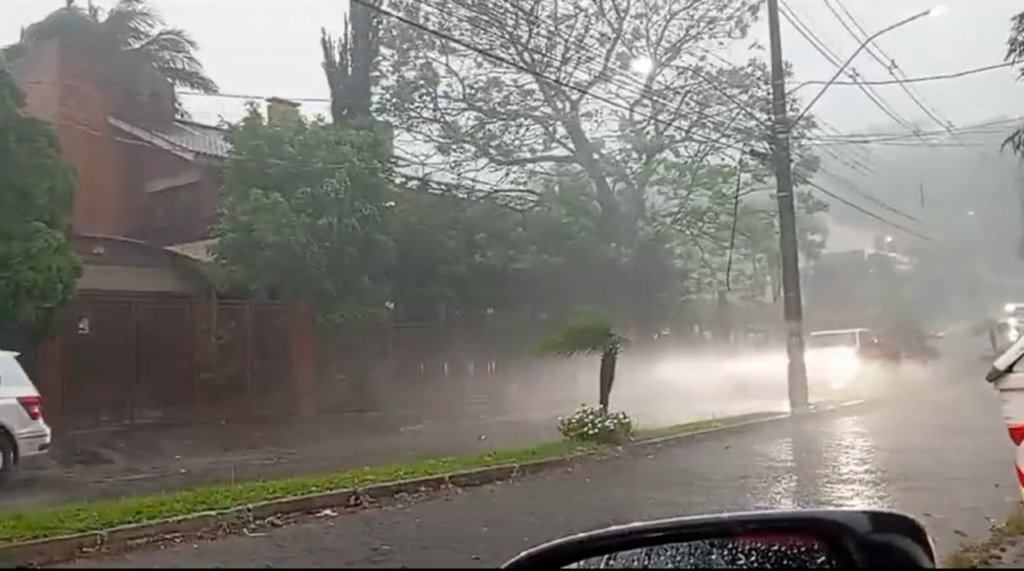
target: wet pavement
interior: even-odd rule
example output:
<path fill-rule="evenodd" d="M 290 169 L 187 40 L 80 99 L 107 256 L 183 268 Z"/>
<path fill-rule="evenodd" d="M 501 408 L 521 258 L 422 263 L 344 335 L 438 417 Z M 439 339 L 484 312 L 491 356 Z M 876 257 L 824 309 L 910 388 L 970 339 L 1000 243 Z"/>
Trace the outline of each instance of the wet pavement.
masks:
<path fill-rule="evenodd" d="M 51 455 L 28 462 L 12 484 L 0 490 L 0 509 L 47 505 L 78 500 L 153 493 L 212 483 L 230 483 L 262 477 L 283 477 L 522 446 L 558 439 L 557 418 L 590 398 L 595 380 L 585 362 L 583 367 L 555 367 L 550 371 L 566 378 L 564 390 L 526 403 L 502 403 L 506 410 L 462 409 L 444 416 L 437 414 L 364 413 L 325 415 L 312 420 L 256 423 L 226 423 L 176 427 L 146 427 L 114 432 L 92 432 L 58 437 Z M 652 359 L 644 371 L 637 368 L 644 360 L 636 359 L 623 372 L 612 405 L 627 411 L 644 426 L 655 427 L 753 412 L 783 412 L 787 409 L 784 368 L 765 376 L 765 366 L 757 356 L 747 359 L 750 371 L 721 366 L 728 359 L 682 353 L 668 358 Z M 835 396 L 826 390 L 813 391 L 818 401 Z M 698 378 L 691 370 L 705 366 Z"/>
<path fill-rule="evenodd" d="M 914 385 L 884 401 L 832 413 L 766 425 L 737 432 L 703 435 L 652 451 L 630 453 L 621 458 L 579 466 L 573 471 L 533 476 L 517 482 L 467 490 L 422 503 L 370 511 L 278 529 L 258 537 L 230 537 L 217 541 L 134 553 L 110 559 L 78 562 L 74 567 L 376 567 L 493 567 L 521 550 L 567 534 L 644 519 L 734 511 L 802 507 L 881 507 L 899 510 L 920 518 L 933 535 L 940 553 L 950 552 L 966 539 L 983 539 L 992 523 L 1003 520 L 1018 499 L 1013 473 L 1013 450 L 1003 428 L 994 393 L 972 374 L 970 378 L 952 378 L 940 383 Z"/>

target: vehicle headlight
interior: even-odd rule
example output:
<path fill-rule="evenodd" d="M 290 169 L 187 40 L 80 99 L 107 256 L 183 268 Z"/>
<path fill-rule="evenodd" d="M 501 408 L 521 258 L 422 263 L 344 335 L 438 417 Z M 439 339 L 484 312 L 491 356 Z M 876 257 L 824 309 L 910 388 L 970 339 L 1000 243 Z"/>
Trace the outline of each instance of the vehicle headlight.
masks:
<path fill-rule="evenodd" d="M 816 351 L 811 358 L 814 368 L 817 372 L 824 376 L 823 380 L 835 387 L 845 386 L 854 380 L 861 366 L 861 361 L 855 350 L 843 348 L 839 349 Z"/>

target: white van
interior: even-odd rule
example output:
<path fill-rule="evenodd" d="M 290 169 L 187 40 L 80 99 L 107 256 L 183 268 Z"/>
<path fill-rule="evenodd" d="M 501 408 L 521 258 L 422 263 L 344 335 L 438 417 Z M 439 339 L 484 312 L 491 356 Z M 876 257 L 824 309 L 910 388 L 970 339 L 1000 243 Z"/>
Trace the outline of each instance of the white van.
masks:
<path fill-rule="evenodd" d="M 23 458 L 46 453 L 50 449 L 52 438 L 52 431 L 44 420 L 42 397 L 17 360 L 17 353 L 0 349 L 0 480 L 5 479 Z"/>

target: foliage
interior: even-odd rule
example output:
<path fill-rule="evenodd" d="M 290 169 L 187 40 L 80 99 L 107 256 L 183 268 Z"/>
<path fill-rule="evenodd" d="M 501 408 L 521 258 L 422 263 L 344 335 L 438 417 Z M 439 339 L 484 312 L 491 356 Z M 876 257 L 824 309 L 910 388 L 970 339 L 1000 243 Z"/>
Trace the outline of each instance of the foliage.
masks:
<path fill-rule="evenodd" d="M 45 319 L 72 296 L 81 269 L 69 243 L 68 236 L 75 180 L 74 170 L 61 158 L 56 135 L 48 124 L 24 113 L 25 97 L 6 70 L 0 65 L 0 156 L 0 287 L 0 325 L 33 326 Z"/>
<path fill-rule="evenodd" d="M 580 442 L 607 443 L 621 443 L 630 439 L 636 428 L 634 421 L 623 412 L 609 412 L 600 407 L 581 405 L 575 412 L 565 418 L 560 418 L 558 428 L 563 437 L 570 441 Z"/>
<path fill-rule="evenodd" d="M 219 241 L 215 253 L 234 284 L 247 287 L 251 293 L 264 297 L 312 300 L 324 320 L 335 321 L 382 312 L 390 296 L 384 278 L 393 249 L 388 232 L 388 211 L 393 205 L 393 195 L 386 181 L 390 169 L 386 145 L 368 131 L 337 128 L 321 118 L 310 120 L 297 116 L 269 123 L 253 105 L 244 119 L 229 128 L 229 136 L 233 149 L 224 173 L 223 213 L 216 231 Z"/>
<path fill-rule="evenodd" d="M 628 340 L 616 332 L 609 317 L 602 312 L 591 309 L 580 309 L 562 326 L 549 332 L 540 342 L 538 348 L 541 353 L 569 357 L 580 354 L 589 355 L 600 355 L 599 386 L 599 407 L 607 414 L 610 403 L 610 397 L 615 381 L 618 356 Z"/>
<path fill-rule="evenodd" d="M 346 242 L 366 239 L 378 252 L 339 265 L 347 276 L 368 276 L 361 286 L 323 286 L 318 299 L 345 299 L 345 314 L 390 300 L 401 319 L 429 320 L 448 313 L 531 316 L 557 315 L 574 304 L 598 306 L 639 331 L 661 329 L 690 298 L 728 288 L 758 299 L 777 281 L 776 207 L 770 193 L 772 171 L 761 156 L 768 150 L 769 70 L 759 58 L 735 66 L 708 56 L 729 43 L 743 40 L 757 16 L 757 3 L 746 0 L 695 2 L 605 0 L 570 3 L 512 2 L 498 5 L 477 0 L 449 0 L 428 4 L 396 0 L 387 9 L 508 60 L 502 64 L 356 3 L 338 39 L 322 31 L 323 67 L 331 89 L 333 122 L 344 130 L 360 126 L 359 119 L 373 115 L 400 127 L 403 155 L 394 157 L 394 173 L 375 162 L 400 191 L 375 191 L 371 204 L 391 203 L 372 224 L 354 224 Z M 245 194 L 231 205 L 247 238 L 237 241 L 236 267 L 244 254 L 255 260 L 237 278 L 258 285 L 265 295 L 305 295 L 313 278 L 328 279 L 327 260 L 302 251 L 314 216 L 296 214 L 287 186 L 318 189 L 325 173 L 287 183 L 277 175 L 284 162 L 324 164 L 327 156 L 297 130 L 279 135 L 304 139 L 292 145 L 276 139 L 267 155 L 259 144 L 238 152 L 252 170 Z M 806 192 L 800 192 L 801 246 L 809 257 L 820 251 L 825 230 L 813 216 L 826 206 Z M 795 127 L 792 138 L 798 181 L 812 177 L 818 165 L 804 141 L 815 123 L 810 118 Z M 631 72 L 630 63 L 639 56 L 651 56 L 655 65 L 646 76 Z"/>
<path fill-rule="evenodd" d="M 540 353 L 568 357 L 579 355 L 602 355 L 608 352 L 618 353 L 628 341 L 615 332 L 608 316 L 599 311 L 591 309 L 582 309 L 577 311 L 565 324 L 551 331 L 540 341 L 538 349 Z"/>
<path fill-rule="evenodd" d="M 1017 64 L 1024 63 L 1024 12 L 1020 12 L 1011 18 L 1011 29 L 1006 42 L 1007 49 L 1004 57 L 1005 61 Z M 1005 139 L 1002 144 L 1003 149 L 1009 148 L 1017 155 L 1024 157 L 1024 127 L 1019 127 Z M 1024 66 L 1018 71 L 1024 79 Z"/>
<path fill-rule="evenodd" d="M 144 0 L 119 0 L 110 10 L 103 10 L 90 1 L 84 7 L 71 0 L 66 0 L 66 5 L 25 28 L 18 43 L 5 47 L 4 52 L 10 58 L 16 58 L 30 45 L 58 38 L 72 41 L 75 45 L 95 50 L 97 61 L 123 62 L 143 65 L 170 81 L 172 85 L 205 93 L 218 93 L 218 86 L 205 72 L 196 55 L 198 44 L 184 29 L 168 27 L 159 13 Z M 186 114 L 178 100 L 178 114 Z"/>
<path fill-rule="evenodd" d="M 379 48 L 379 39 L 382 17 L 379 12 L 359 2 L 350 2 L 349 12 L 344 21 L 344 32 L 337 38 L 332 37 L 325 28 L 321 30 L 322 65 L 331 95 L 331 115 L 334 123 L 363 121 L 371 117 L 373 103 L 372 91 L 377 79 Z M 381 0 L 373 0 L 376 6 L 380 6 Z"/>
<path fill-rule="evenodd" d="M 620 0 L 554 3 L 518 1 L 497 5 L 476 0 L 446 0 L 428 4 L 399 0 L 387 5 L 406 19 L 468 43 L 487 56 L 411 25 L 389 20 L 382 32 L 387 71 L 382 81 L 381 108 L 426 150 L 411 159 L 448 175 L 496 182 L 492 186 L 532 191 L 536 210 L 572 207 L 573 217 L 586 222 L 586 234 L 577 240 L 589 254 L 582 262 L 607 283 L 600 305 L 631 316 L 638 325 L 650 325 L 689 294 L 724 288 L 726 269 L 745 274 L 737 280 L 748 291 L 764 291 L 777 257 L 777 241 L 766 221 L 776 207 L 767 200 L 742 203 L 735 247 L 730 249 L 735 196 L 764 192 L 772 171 L 763 160 L 751 160 L 736 174 L 737 159 L 755 151 L 767 153 L 770 116 L 769 69 L 757 58 L 737 66 L 708 57 L 716 49 L 745 38 L 758 13 L 758 3 L 745 0 L 717 0 L 707 3 L 648 0 L 639 3 Z M 801 242 L 813 256 L 823 238 L 823 227 L 808 220 L 827 206 L 801 192 Z M 816 124 L 810 118 L 792 129 L 798 181 L 811 176 L 818 165 L 804 141 Z M 645 56 L 654 62 L 648 74 L 635 73 L 630 66 Z M 492 184 L 473 182 L 484 192 Z"/>

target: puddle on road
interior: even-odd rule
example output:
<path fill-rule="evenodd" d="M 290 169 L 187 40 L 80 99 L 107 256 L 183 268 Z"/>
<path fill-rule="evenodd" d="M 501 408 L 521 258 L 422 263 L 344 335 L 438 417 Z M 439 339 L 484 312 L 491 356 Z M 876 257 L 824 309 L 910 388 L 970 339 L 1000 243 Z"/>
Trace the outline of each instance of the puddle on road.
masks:
<path fill-rule="evenodd" d="M 753 496 L 757 509 L 781 509 L 834 507 L 847 508 L 892 508 L 893 500 L 877 455 L 877 447 L 861 416 L 856 415 L 837 419 L 824 425 L 816 424 L 810 427 L 794 427 L 789 436 L 775 440 L 762 449 L 766 477 L 755 488 Z"/>
<path fill-rule="evenodd" d="M 837 419 L 831 425 L 822 446 L 821 494 L 827 505 L 838 507 L 892 508 L 894 504 L 885 474 L 878 457 L 876 444 L 872 438 L 870 429 L 865 425 L 863 416 L 856 415 Z"/>

